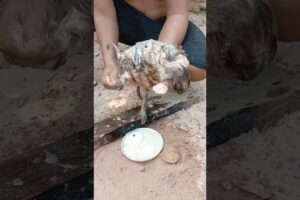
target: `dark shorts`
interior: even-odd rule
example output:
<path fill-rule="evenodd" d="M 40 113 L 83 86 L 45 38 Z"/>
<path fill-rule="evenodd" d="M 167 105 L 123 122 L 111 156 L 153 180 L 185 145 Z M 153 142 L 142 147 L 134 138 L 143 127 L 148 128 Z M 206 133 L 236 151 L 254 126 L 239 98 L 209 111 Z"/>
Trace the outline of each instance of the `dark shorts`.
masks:
<path fill-rule="evenodd" d="M 142 13 L 127 3 L 123 0 L 114 0 L 115 8 L 116 8 L 119 30 L 119 41 L 128 45 L 133 45 L 137 42 L 146 40 L 153 39 L 157 40 L 164 24 L 166 18 L 158 20 L 153 20 L 147 17 Z M 207 65 L 206 62 L 206 40 L 205 36 L 202 32 L 196 25 L 189 21 L 188 29 L 184 40 L 182 44 L 188 59 L 191 64 L 197 67 L 205 69 Z"/>

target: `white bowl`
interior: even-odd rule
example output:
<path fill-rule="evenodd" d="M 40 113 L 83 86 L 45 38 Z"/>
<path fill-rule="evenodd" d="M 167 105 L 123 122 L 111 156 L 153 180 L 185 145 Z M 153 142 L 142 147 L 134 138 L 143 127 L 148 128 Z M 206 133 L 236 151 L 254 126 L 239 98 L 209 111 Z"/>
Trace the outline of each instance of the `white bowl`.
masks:
<path fill-rule="evenodd" d="M 133 161 L 139 162 L 143 162 L 151 160 L 157 156 L 158 156 L 161 151 L 163 148 L 164 142 L 162 137 L 160 133 L 155 130 L 148 128 L 138 128 L 126 134 L 122 141 L 121 146 L 122 153 L 129 159 Z"/>

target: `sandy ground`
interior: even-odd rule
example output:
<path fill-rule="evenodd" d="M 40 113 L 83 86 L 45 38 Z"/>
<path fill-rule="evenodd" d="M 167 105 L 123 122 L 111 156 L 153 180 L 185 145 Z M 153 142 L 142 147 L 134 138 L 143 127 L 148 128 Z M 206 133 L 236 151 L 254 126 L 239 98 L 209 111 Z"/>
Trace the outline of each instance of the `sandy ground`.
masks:
<path fill-rule="evenodd" d="M 155 122 L 147 126 L 160 132 L 164 138 L 165 146 L 173 146 L 179 150 L 181 158 L 177 164 L 168 164 L 161 160 L 160 157 L 146 163 L 135 163 L 125 158 L 122 154 L 120 147 L 121 139 L 107 145 L 95 151 L 94 156 L 95 165 L 94 168 L 95 174 L 94 183 L 95 193 L 94 200 L 120 200 L 124 199 L 139 200 L 139 199 L 146 200 L 154 199 L 161 200 L 177 200 L 182 199 L 186 200 L 205 199 L 205 170 L 206 156 L 205 120 L 198 119 L 205 119 L 205 90 L 200 90 L 203 95 L 202 101 L 194 105 L 190 108 L 186 110 L 180 111 L 175 114 Z M 199 88 L 205 88 L 205 82 L 198 83 Z"/>
<path fill-rule="evenodd" d="M 300 199 L 299 185 L 300 175 L 300 159 L 299 161 L 300 149 L 299 145 L 300 137 L 300 111 L 293 114 L 283 116 L 283 119 L 275 126 L 264 131 L 260 132 L 254 130 L 213 149 L 208 150 L 207 161 L 208 198 L 212 200 L 217 200 L 221 199 L 226 200 L 238 199 L 253 200 L 260 199 L 285 200 L 296 200 Z"/>
<path fill-rule="evenodd" d="M 180 154 L 180 160 L 175 164 L 168 164 L 163 161 L 160 156 L 151 161 L 144 163 L 137 163 L 130 161 L 123 156 L 120 147 L 121 139 L 97 149 L 94 153 L 94 182 L 95 200 L 121 200 L 125 199 L 136 200 L 140 199 L 145 200 L 155 199 L 160 200 L 192 200 L 205 199 L 206 193 L 205 171 L 206 167 L 206 139 L 205 135 L 206 117 L 206 81 L 201 81 L 192 85 L 201 95 L 201 101 L 189 108 L 157 121 L 147 126 L 160 132 L 164 138 L 165 146 L 171 146 L 176 148 Z M 135 92 L 133 88 L 127 88 L 122 92 L 123 96 L 130 97 L 130 101 L 126 102 L 126 105 L 117 109 L 112 109 L 108 107 L 103 108 L 103 101 L 110 102 L 119 96 L 121 92 L 112 91 L 110 95 L 103 100 L 103 87 L 98 83 L 95 90 L 95 121 L 100 120 L 111 115 L 115 115 L 125 110 L 139 105 L 140 101 L 136 97 L 136 95 L 129 95 Z M 199 0 L 192 3 L 190 18 L 193 22 L 199 26 L 203 32 L 206 32 L 205 23 L 205 13 L 200 10 L 203 3 L 199 4 Z M 95 45 L 95 80 L 99 83 L 99 76 L 102 70 L 100 49 L 97 43 Z"/>
<path fill-rule="evenodd" d="M 300 173 L 300 166 L 299 157 L 300 153 L 299 140 L 299 127 L 300 112 L 283 115 L 282 120 L 275 125 L 266 130 L 260 132 L 253 130 L 229 141 L 224 144 L 207 151 L 207 189 L 208 199 L 217 200 L 236 200 L 240 199 L 251 200 L 265 199 L 278 200 L 295 200 L 300 199 L 299 187 Z M 300 60 L 299 56 L 300 42 L 296 43 L 278 43 L 278 51 L 274 62 L 263 71 L 255 80 L 244 83 L 231 82 L 219 79 L 215 80 L 210 77 L 207 85 L 208 94 L 207 115 L 209 123 L 239 109 L 252 106 L 266 102 L 287 97 L 299 89 L 300 67 Z"/>

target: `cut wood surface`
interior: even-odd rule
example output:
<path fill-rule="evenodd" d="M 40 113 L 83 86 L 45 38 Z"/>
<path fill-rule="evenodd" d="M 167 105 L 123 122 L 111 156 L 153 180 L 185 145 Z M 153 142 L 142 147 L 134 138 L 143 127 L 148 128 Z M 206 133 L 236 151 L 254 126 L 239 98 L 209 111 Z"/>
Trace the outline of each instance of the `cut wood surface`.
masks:
<path fill-rule="evenodd" d="M 87 172 L 93 168 L 93 136 L 92 138 L 93 131 L 91 129 L 86 131 L 75 134 L 70 137 L 42 147 L 22 155 L 17 156 L 8 160 L 2 161 L 0 164 L 0 193 L 1 199 L 18 200 L 28 199 L 48 190 L 55 186 L 65 182 Z"/>
<path fill-rule="evenodd" d="M 95 148 L 98 148 L 114 140 L 119 137 L 124 135 L 131 130 L 132 130 L 141 126 L 139 113 L 140 109 L 140 106 L 137 106 L 121 113 L 114 115 L 113 114 L 109 117 L 101 121 L 95 122 L 94 137 Z M 191 87 L 186 93 L 179 95 L 175 93 L 171 93 L 163 96 L 153 96 L 150 98 L 152 102 L 149 104 L 147 109 L 148 113 L 148 119 L 147 123 L 160 118 L 171 114 L 188 107 L 196 103 L 200 102 L 200 95 L 197 89 Z"/>
<path fill-rule="evenodd" d="M 273 63 L 269 66 L 257 77 L 254 80 L 246 82 L 235 82 L 212 77 L 207 78 L 209 79 L 207 86 L 208 93 L 207 98 L 207 144 L 209 148 L 225 142 L 232 138 L 248 132 L 252 129 L 262 130 L 268 128 L 273 125 L 286 114 L 300 110 L 300 90 L 299 86 L 300 70 L 300 59 L 295 49 L 300 49 L 300 42 L 291 44 L 279 43 L 277 55 Z"/>
<path fill-rule="evenodd" d="M 206 101 L 206 80 L 192 84 L 193 99 L 185 100 L 178 105 L 174 104 L 174 108 L 182 110 L 170 115 L 146 124 L 145 127 L 153 129 L 159 132 L 163 138 L 165 147 L 170 146 L 175 147 L 180 155 L 179 161 L 175 164 L 168 164 L 161 160 L 160 156 L 146 163 L 140 163 L 132 162 L 123 155 L 121 151 L 121 147 L 122 137 L 99 148 L 96 148 L 94 152 L 94 184 L 95 188 L 94 195 L 94 200 L 130 199 L 136 199 L 136 197 L 143 197 L 143 199 L 170 199 L 174 200 L 185 199 L 205 199 L 205 188 L 206 138 Z M 163 105 L 164 110 L 160 111 L 163 113 L 169 110 Z M 139 106 L 134 112 L 139 113 Z M 139 126 L 138 120 L 133 124 Z M 121 127 L 119 134 L 124 133 Z"/>
<path fill-rule="evenodd" d="M 93 127 L 93 103 L 92 68 L 87 66 L 93 66 L 89 54 L 84 55 L 77 55 L 71 56 L 67 63 L 56 71 L 44 70 L 30 68 L 26 68 L 11 65 L 9 69 L 2 69 L 0 73 L 0 161 L 31 151 L 42 146 L 59 140 L 69 136 L 76 132 Z"/>
<path fill-rule="evenodd" d="M 63 200 L 61 199 L 79 200 L 92 199 L 94 195 L 94 185 L 93 178 L 94 174 L 92 169 L 90 171 L 75 178 L 67 182 L 65 182 L 37 196 L 36 196 L 30 200 Z"/>
<path fill-rule="evenodd" d="M 1 69 L 0 78 L 1 89 L 0 94 L 0 176 L 0 199 L 7 199 L 12 200 L 27 199 L 46 191 L 57 185 L 74 178 L 91 169 L 93 154 L 92 129 L 88 134 L 83 132 L 79 133 L 82 130 L 91 129 L 93 125 L 93 113 L 92 94 L 93 90 L 92 81 L 92 68 L 87 68 L 91 63 L 91 54 L 71 56 L 67 63 L 56 71 L 43 70 L 30 68 L 23 68 L 19 66 L 9 65 L 7 69 Z"/>

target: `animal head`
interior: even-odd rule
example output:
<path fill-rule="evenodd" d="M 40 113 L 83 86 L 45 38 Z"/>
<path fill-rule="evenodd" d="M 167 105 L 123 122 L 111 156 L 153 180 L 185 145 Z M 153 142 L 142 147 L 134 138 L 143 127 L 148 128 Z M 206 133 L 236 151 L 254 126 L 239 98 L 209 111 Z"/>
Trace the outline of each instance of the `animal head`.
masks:
<path fill-rule="evenodd" d="M 172 79 L 170 79 L 170 85 L 169 87 L 173 89 L 178 93 L 180 94 L 183 93 L 189 88 L 190 84 L 189 76 L 189 72 L 186 66 L 179 62 L 172 62 L 170 68 L 167 69 L 171 71 L 170 72 L 166 72 L 171 74 Z"/>

